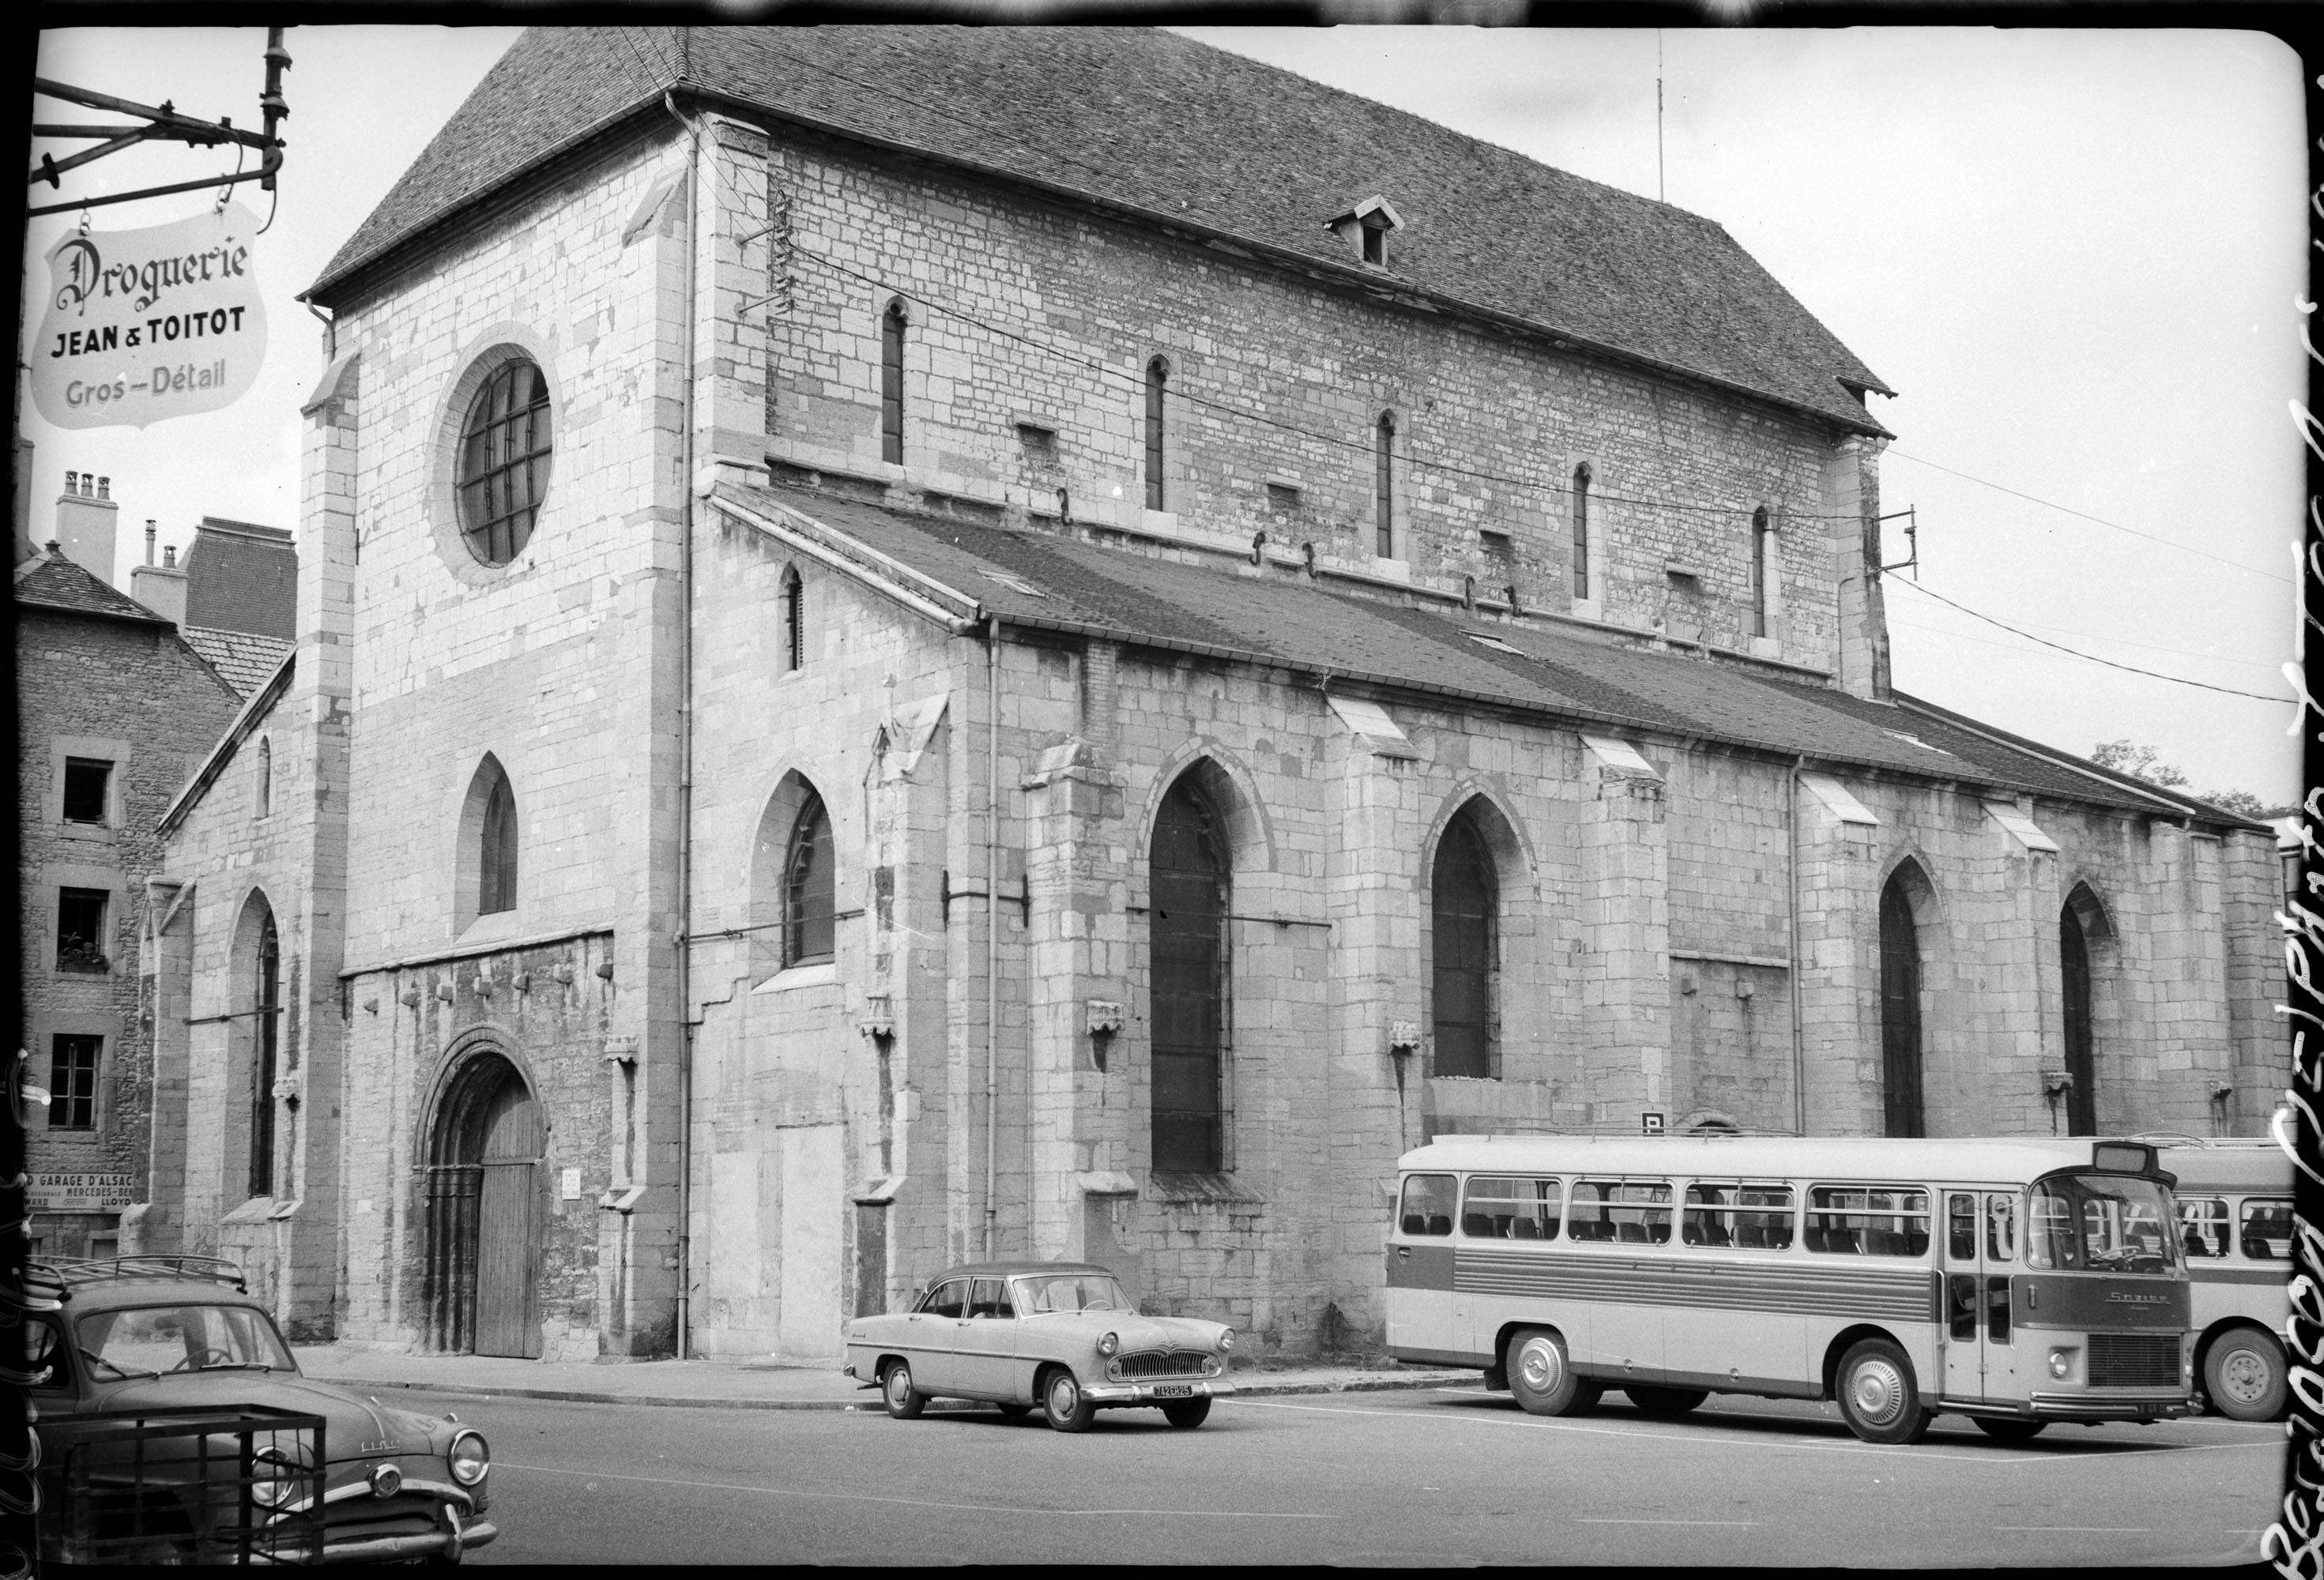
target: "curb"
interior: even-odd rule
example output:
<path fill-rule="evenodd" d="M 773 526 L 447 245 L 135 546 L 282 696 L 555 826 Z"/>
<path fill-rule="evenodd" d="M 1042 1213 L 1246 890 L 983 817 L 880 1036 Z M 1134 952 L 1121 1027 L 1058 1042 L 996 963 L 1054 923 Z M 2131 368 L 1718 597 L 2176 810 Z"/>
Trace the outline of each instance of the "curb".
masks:
<path fill-rule="evenodd" d="M 877 1407 L 879 1396 L 869 1385 L 861 1391 L 872 1399 L 841 1398 L 796 1400 L 620 1394 L 598 1391 L 464 1383 L 456 1382 L 399 1382 L 309 1374 L 311 1380 L 364 1393 L 409 1391 L 484 1398 L 506 1398 L 649 1407 L 775 1410 L 844 1410 Z M 1435 1374 L 1362 1376 L 1342 1382 L 1319 1381 L 1276 1384 L 1237 1385 L 1233 1397 L 1243 1398 L 1412 1390 L 1466 1382 L 1467 1373 L 1447 1373 Z M 936 1401 L 928 1407 L 936 1410 L 980 1410 L 987 1407 L 969 1401 Z"/>

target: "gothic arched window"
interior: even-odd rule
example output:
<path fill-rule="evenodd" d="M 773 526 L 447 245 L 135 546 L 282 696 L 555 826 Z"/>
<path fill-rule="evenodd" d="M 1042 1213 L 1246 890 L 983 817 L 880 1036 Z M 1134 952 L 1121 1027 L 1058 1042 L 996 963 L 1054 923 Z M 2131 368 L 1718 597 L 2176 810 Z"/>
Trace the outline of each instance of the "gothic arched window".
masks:
<path fill-rule="evenodd" d="M 1437 850 L 1432 877 L 1432 1005 L 1435 1076 L 1488 1079 L 1495 1075 L 1493 995 L 1499 885 L 1492 857 L 1471 813 L 1466 808 L 1447 825 Z"/>
<path fill-rule="evenodd" d="M 890 302 L 881 318 L 881 418 L 882 460 L 900 464 L 904 457 L 904 348 L 908 319 L 903 303 L 899 299 Z"/>
<path fill-rule="evenodd" d="M 1165 395 L 1169 369 L 1166 359 L 1157 356 L 1149 363 L 1147 372 L 1145 438 L 1146 482 L 1146 509 L 1160 511 L 1166 509 L 1165 468 Z"/>
<path fill-rule="evenodd" d="M 783 967 L 829 960 L 835 953 L 835 893 L 833 841 L 829 818 L 820 797 L 810 791 L 794 822 L 784 865 Z"/>
<path fill-rule="evenodd" d="M 1591 574 L 1589 523 L 1589 493 L 1592 472 L 1586 463 L 1576 467 L 1572 476 L 1572 595 L 1576 601 L 1586 601 L 1591 598 Z"/>
<path fill-rule="evenodd" d="M 1213 1171 L 1223 1166 L 1222 1086 L 1226 1040 L 1229 868 L 1221 820 L 1190 774 L 1174 784 L 1158 810 L 1149 852 L 1151 898 L 1151 1168 L 1164 1171 Z"/>

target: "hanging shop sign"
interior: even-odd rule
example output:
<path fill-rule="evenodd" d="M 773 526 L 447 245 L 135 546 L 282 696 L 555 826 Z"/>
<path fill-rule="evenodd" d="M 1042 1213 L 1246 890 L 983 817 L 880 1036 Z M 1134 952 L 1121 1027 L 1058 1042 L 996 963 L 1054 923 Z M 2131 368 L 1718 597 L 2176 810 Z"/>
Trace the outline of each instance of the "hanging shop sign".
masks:
<path fill-rule="evenodd" d="M 264 360 L 266 319 L 253 267 L 254 216 L 230 201 L 190 219 L 140 230 L 68 234 L 49 253 L 50 281 L 46 309 L 29 358 L 35 404 L 43 418 L 58 427 L 136 427 L 227 407 L 251 388 Z"/>

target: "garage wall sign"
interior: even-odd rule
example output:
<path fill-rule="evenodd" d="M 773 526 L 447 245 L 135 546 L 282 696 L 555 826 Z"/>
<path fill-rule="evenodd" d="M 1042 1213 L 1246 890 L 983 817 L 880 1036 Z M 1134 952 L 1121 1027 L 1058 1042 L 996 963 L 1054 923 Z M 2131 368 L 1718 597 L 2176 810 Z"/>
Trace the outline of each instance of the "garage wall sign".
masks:
<path fill-rule="evenodd" d="M 97 1173 L 32 1173 L 27 1180 L 27 1207 L 35 1211 L 58 1212 L 119 1211 L 134 1204 L 136 1198 L 135 1176 L 125 1172 Z"/>
<path fill-rule="evenodd" d="M 227 407 L 252 387 L 264 358 L 267 326 L 253 265 L 253 241 L 260 225 L 239 203 L 231 203 L 166 225 L 116 232 L 82 231 L 68 234 L 48 253 L 50 278 L 44 315 L 29 358 L 35 406 L 47 420 L 59 427 L 136 427 Z"/>

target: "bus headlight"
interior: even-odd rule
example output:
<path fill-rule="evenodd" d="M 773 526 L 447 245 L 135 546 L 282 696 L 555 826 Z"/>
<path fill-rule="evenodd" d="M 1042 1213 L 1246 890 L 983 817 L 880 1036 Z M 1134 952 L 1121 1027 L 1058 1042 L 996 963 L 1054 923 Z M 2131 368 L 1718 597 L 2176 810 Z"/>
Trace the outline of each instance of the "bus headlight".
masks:
<path fill-rule="evenodd" d="M 2065 1380 L 2072 1374 L 2077 1350 L 2070 1347 L 2052 1348 L 2049 1353 L 2048 1364 L 2052 1374 L 2055 1379 Z"/>
<path fill-rule="evenodd" d="M 481 1435 L 472 1429 L 465 1429 L 456 1435 L 447 1452 L 447 1468 L 454 1480 L 463 1487 L 473 1487 L 484 1479 L 489 1469 L 489 1448 Z"/>

